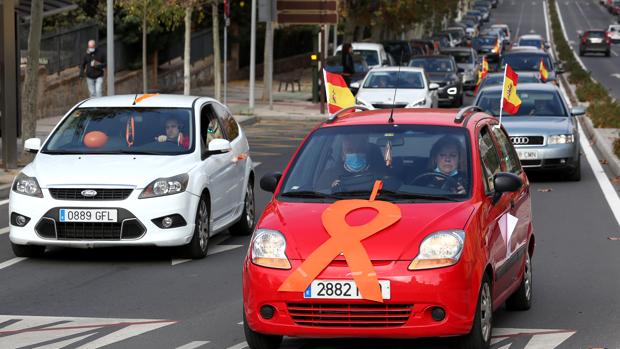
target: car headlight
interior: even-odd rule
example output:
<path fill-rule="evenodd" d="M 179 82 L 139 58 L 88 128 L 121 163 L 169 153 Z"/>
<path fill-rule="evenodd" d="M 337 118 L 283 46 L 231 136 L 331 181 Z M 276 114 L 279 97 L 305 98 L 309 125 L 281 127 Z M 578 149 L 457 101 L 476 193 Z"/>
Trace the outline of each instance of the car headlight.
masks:
<path fill-rule="evenodd" d="M 407 108 L 412 108 L 424 106 L 427 102 L 426 98 L 423 98 L 423 99 L 409 103 L 406 107 Z"/>
<path fill-rule="evenodd" d="M 14 181 L 12 189 L 15 192 L 25 195 L 42 198 L 43 194 L 39 185 L 35 177 L 30 177 L 20 172 Z"/>
<path fill-rule="evenodd" d="M 417 270 L 439 268 L 453 265 L 458 262 L 462 254 L 465 237 L 465 232 L 462 230 L 446 230 L 436 232 L 429 235 L 424 239 L 420 245 L 419 253 L 416 257 L 410 264 L 408 270 Z"/>
<path fill-rule="evenodd" d="M 189 178 L 188 174 L 182 174 L 167 178 L 159 178 L 150 183 L 142 192 L 139 197 L 139 199 L 146 198 L 157 197 L 176 194 L 183 192 L 186 190 Z"/>
<path fill-rule="evenodd" d="M 291 265 L 285 253 L 286 247 L 286 240 L 283 234 L 279 231 L 266 229 L 258 229 L 252 242 L 251 249 L 251 259 L 254 264 L 265 267 L 279 269 L 290 269 Z"/>
<path fill-rule="evenodd" d="M 458 90 L 458 88 L 456 87 L 451 87 L 447 89 L 447 93 L 451 95 L 453 95 L 457 94 Z"/>
<path fill-rule="evenodd" d="M 548 144 L 563 144 L 574 143 L 575 139 L 575 138 L 573 134 L 563 134 L 561 135 L 552 135 L 548 137 Z"/>

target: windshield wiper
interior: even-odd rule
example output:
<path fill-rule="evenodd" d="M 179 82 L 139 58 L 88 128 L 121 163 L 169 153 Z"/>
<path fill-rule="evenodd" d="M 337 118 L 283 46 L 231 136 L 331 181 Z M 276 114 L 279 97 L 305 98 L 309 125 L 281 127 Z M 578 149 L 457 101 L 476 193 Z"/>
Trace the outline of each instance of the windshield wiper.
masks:
<path fill-rule="evenodd" d="M 405 192 L 399 191 L 381 190 L 378 196 L 380 197 L 384 196 L 397 199 L 422 199 L 427 200 L 448 201 L 455 202 L 460 201 L 453 197 L 441 195 Z"/>
<path fill-rule="evenodd" d="M 333 195 L 314 191 L 287 191 L 289 192 L 284 192 L 279 195 L 286 197 L 303 198 L 331 199 L 336 199 L 337 197 Z"/>

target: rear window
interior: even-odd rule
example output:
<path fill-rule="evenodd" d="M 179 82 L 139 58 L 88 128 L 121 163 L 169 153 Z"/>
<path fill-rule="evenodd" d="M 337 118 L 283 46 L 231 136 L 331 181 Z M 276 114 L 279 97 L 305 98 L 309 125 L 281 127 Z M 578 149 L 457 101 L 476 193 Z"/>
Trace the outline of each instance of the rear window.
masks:
<path fill-rule="evenodd" d="M 500 66 L 504 66 L 506 64 L 510 65 L 513 70 L 518 71 L 539 71 L 540 65 L 540 60 L 543 59 L 545 65 L 549 70 L 553 71 L 553 66 L 549 57 L 547 54 L 525 53 L 520 53 L 518 54 L 507 54 L 502 57 L 501 61 Z"/>
<path fill-rule="evenodd" d="M 514 116 L 567 116 L 567 112 L 557 91 L 519 90 L 517 87 L 517 94 L 522 102 L 518 112 Z M 476 101 L 476 105 L 480 107 L 495 116 L 499 116 L 500 103 L 501 99 L 501 91 L 482 91 L 479 99 Z M 504 112 L 502 116 L 513 116 Z"/>
<path fill-rule="evenodd" d="M 592 31 L 587 33 L 587 37 L 592 38 L 605 38 L 606 33 L 601 31 Z"/>
<path fill-rule="evenodd" d="M 455 60 L 457 64 L 472 64 L 474 63 L 474 59 L 472 54 L 471 53 L 471 52 L 464 51 L 458 52 L 460 51 L 454 51 L 450 52 L 446 52 L 443 54 L 448 54 L 454 57 Z"/>
<path fill-rule="evenodd" d="M 541 47 L 542 45 L 542 44 L 541 40 L 535 39 L 521 39 L 519 42 L 519 46 L 524 46 Z"/>

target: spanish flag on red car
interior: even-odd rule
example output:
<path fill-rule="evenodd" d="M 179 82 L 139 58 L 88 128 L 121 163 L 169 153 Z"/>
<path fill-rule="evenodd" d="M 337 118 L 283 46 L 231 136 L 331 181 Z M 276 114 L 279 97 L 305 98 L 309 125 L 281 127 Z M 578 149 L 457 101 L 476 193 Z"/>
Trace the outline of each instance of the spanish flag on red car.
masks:
<path fill-rule="evenodd" d="M 544 63 L 544 61 L 541 57 L 539 71 L 541 78 L 542 82 L 547 82 L 549 74 L 549 73 Z"/>
<path fill-rule="evenodd" d="M 341 75 L 328 72 L 324 70 L 324 78 L 326 91 L 328 110 L 329 114 L 333 114 L 342 109 L 344 109 L 355 105 L 355 98 L 349 89 L 346 83 Z"/>
<path fill-rule="evenodd" d="M 517 90 L 518 76 L 512 69 L 509 65 L 506 65 L 504 79 L 503 92 L 502 109 L 509 113 L 513 115 L 517 113 L 521 104 L 521 101 L 517 94 Z"/>

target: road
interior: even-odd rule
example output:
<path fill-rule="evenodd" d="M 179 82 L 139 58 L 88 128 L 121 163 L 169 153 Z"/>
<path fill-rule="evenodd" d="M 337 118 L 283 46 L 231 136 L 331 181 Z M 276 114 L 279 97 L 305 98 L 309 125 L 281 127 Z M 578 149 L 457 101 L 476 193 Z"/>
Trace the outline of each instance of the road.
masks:
<path fill-rule="evenodd" d="M 9 248 L 8 234 L 0 235 L 0 348 L 25 347 L 76 348 L 81 346 L 115 348 L 214 348 L 241 349 L 245 347 L 242 325 L 241 264 L 248 247 L 249 238 L 226 235 L 211 247 L 211 254 L 205 260 L 189 261 L 179 259 L 174 249 L 129 248 L 123 249 L 77 250 L 57 248 L 51 250 L 41 259 L 15 259 Z M 531 311 L 513 313 L 500 308 L 495 314 L 494 349 L 620 348 L 620 303 L 617 296 L 620 289 L 620 241 L 611 241 L 607 237 L 620 235 L 620 230 L 587 161 L 582 161 L 582 182 L 557 182 L 554 175 L 530 177 L 532 184 L 534 223 L 537 239 L 536 251 L 533 259 L 534 281 L 534 301 Z M 269 172 L 283 169 L 302 138 L 311 130 L 315 123 L 296 121 L 263 121 L 246 127 L 258 178 Z M 509 23 L 514 35 L 535 32 L 545 34 L 543 3 L 539 0 L 529 1 L 505 0 L 493 14 L 492 22 Z M 356 348 L 451 348 L 451 339 L 415 341 L 322 340 L 304 341 L 286 338 L 283 349 Z M 257 187 L 257 208 L 259 215 L 270 196 Z M 0 202 L 0 228 L 8 226 L 8 206 Z"/>

